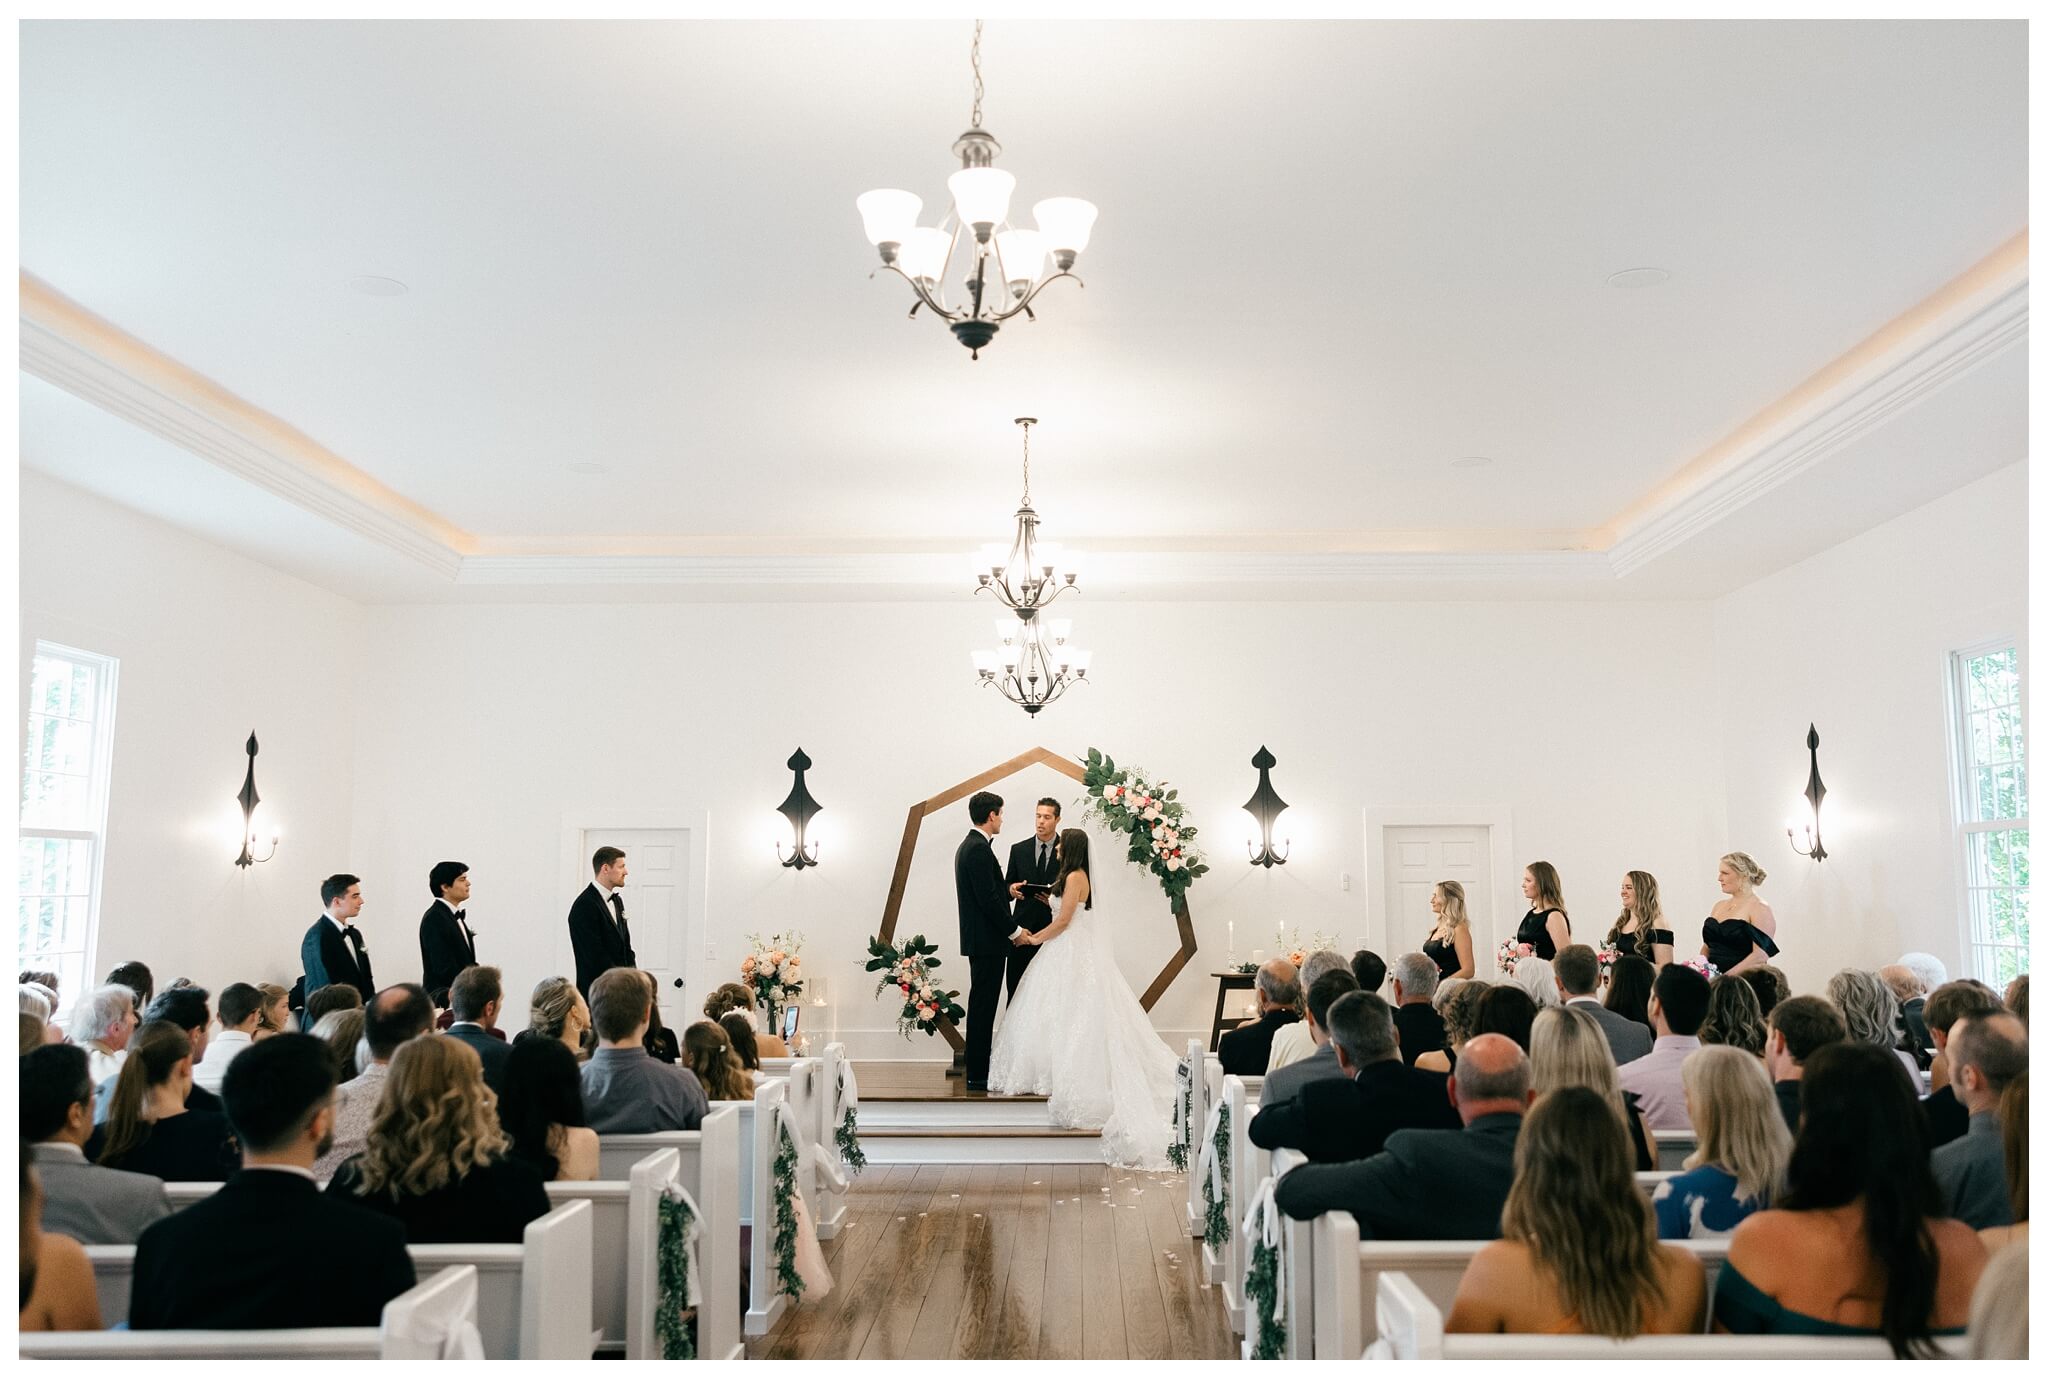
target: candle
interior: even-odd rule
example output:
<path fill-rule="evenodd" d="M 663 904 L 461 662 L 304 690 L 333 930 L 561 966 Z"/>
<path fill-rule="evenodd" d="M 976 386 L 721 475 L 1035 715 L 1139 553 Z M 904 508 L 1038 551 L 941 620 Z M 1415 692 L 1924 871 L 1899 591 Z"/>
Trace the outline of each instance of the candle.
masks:
<path fill-rule="evenodd" d="M 1227 961 L 1235 962 L 1234 929 L 1234 920 L 1229 920 L 1227 924 Z"/>

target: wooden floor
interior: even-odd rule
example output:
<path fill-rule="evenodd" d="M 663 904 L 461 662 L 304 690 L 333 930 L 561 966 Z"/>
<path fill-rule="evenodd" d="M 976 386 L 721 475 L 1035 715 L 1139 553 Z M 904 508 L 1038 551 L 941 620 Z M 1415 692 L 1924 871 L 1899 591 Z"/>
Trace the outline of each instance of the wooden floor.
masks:
<path fill-rule="evenodd" d="M 828 1297 L 803 1301 L 767 1336 L 747 1343 L 749 1359 L 1236 1358 L 1218 1289 L 1200 1283 L 1200 1244 L 1184 1235 L 1185 1179 L 1179 1175 L 1134 1173 L 1101 1165 L 966 1165 L 872 1166 L 854 1182 L 842 1231 L 824 1247 L 836 1284 Z"/>

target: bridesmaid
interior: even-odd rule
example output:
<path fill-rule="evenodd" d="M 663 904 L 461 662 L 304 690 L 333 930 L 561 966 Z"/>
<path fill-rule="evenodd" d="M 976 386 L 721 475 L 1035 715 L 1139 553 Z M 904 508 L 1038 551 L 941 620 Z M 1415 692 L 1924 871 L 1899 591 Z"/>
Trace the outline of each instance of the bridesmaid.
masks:
<path fill-rule="evenodd" d="M 1436 925 L 1421 951 L 1437 964 L 1441 980 L 1473 977 L 1475 969 L 1472 940 L 1464 890 L 1460 882 L 1447 880 L 1438 883 L 1429 897 L 1429 905 L 1436 917 Z"/>
<path fill-rule="evenodd" d="M 1557 950 L 1571 943 L 1570 928 L 1561 893 L 1561 884 L 1556 869 L 1546 861 L 1535 861 L 1525 869 L 1522 885 L 1523 896 L 1531 901 L 1532 907 L 1525 915 L 1516 933 L 1516 942 L 1532 946 L 1535 956 L 1548 960 L 1555 959 Z"/>
<path fill-rule="evenodd" d="M 1625 876 L 1620 888 L 1621 912 L 1606 938 L 1606 943 L 1614 947 L 1618 955 L 1632 953 L 1649 961 L 1659 970 L 1674 961 L 1674 936 L 1671 930 L 1660 927 L 1662 919 L 1656 880 L 1652 874 L 1642 871 L 1630 871 Z"/>
<path fill-rule="evenodd" d="M 1775 942 L 1776 922 L 1770 907 L 1755 894 L 1755 888 L 1765 880 L 1767 874 L 1746 853 L 1734 852 L 1721 857 L 1717 880 L 1726 897 L 1715 905 L 1710 916 L 1703 924 L 1701 953 L 1722 975 L 1734 975 L 1767 963 L 1781 951 Z"/>

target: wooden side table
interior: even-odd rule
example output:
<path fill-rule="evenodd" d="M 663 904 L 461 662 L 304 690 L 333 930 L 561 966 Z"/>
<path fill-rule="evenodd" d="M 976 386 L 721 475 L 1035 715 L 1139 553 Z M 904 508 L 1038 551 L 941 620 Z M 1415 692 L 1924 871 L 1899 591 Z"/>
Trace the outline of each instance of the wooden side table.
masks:
<path fill-rule="evenodd" d="M 1223 1014 L 1227 996 L 1231 991 L 1245 991 L 1253 988 L 1256 978 L 1256 972 L 1225 971 L 1211 974 L 1218 982 L 1217 996 L 1208 1048 L 1211 1053 L 1217 1050 L 1223 1026 Z"/>

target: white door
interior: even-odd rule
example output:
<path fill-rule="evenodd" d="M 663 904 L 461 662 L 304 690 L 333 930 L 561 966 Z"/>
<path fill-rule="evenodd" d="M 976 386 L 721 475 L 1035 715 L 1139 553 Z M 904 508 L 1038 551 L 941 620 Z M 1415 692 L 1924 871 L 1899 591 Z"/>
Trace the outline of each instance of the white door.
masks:
<path fill-rule="evenodd" d="M 585 829 L 580 855 L 586 859 L 602 846 L 618 847 L 625 852 L 628 877 L 621 893 L 635 955 L 640 967 L 657 979 L 663 1023 L 679 1033 L 690 1021 L 683 1016 L 701 1004 L 701 1000 L 686 1002 L 683 986 L 687 949 L 687 886 L 690 855 L 688 830 Z"/>
<path fill-rule="evenodd" d="M 1430 894 L 1438 881 L 1457 881 L 1464 887 L 1473 937 L 1475 972 L 1483 976 L 1491 973 L 1493 943 L 1489 829 L 1482 825 L 1386 826 L 1382 874 L 1385 879 L 1386 946 L 1380 953 L 1390 961 L 1400 953 L 1420 951 L 1436 922 L 1429 905 Z"/>

